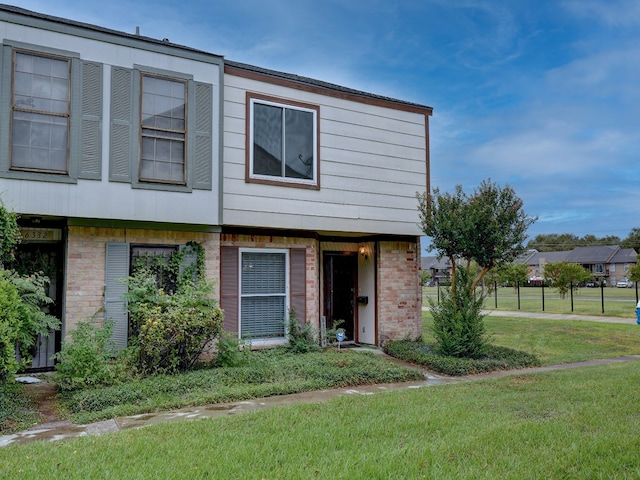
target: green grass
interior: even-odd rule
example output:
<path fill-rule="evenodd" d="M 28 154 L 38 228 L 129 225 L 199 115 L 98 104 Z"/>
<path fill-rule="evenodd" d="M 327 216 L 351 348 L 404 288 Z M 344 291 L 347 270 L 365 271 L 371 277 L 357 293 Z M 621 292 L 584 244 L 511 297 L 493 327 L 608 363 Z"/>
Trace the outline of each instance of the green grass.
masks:
<path fill-rule="evenodd" d="M 64 394 L 63 403 L 76 423 L 87 423 L 120 416 L 171 409 L 187 406 L 219 403 L 332 388 L 423 379 L 422 372 L 399 366 L 371 352 L 348 350 L 339 351 L 334 350 L 296 355 L 285 348 L 253 352 L 248 363 L 240 367 L 206 369 L 178 375 L 149 377 L 131 382 L 109 387 L 81 390 Z"/>
<path fill-rule="evenodd" d="M 636 318 L 635 308 L 637 303 L 635 289 L 619 288 L 604 288 L 604 314 L 602 310 L 601 290 L 597 288 L 582 288 L 574 293 L 573 312 L 571 308 L 571 299 L 568 294 L 563 300 L 554 288 L 545 288 L 544 313 L 553 313 L 614 316 L 626 318 Z M 542 312 L 542 293 L 539 287 L 520 288 L 520 303 L 519 307 L 517 293 L 511 288 L 498 288 L 497 301 L 497 310 L 532 312 Z M 428 306 L 427 298 L 437 300 L 437 287 L 423 287 L 423 305 Z M 496 299 L 492 292 L 485 300 L 484 305 L 486 309 L 496 309 Z"/>
<path fill-rule="evenodd" d="M 640 382 L 638 361 L 605 366 L 534 374 L 362 396 L 341 397 L 325 403 L 277 407 L 266 411 L 193 422 L 172 423 L 97 437 L 86 437 L 67 441 L 0 448 L 2 476 L 14 479 L 41 478 L 82 479 L 91 478 L 164 479 L 182 478 L 305 479 L 313 478 L 362 479 L 486 479 L 509 478 L 544 479 L 640 479 L 640 437 L 637 430 L 640 418 L 637 386 Z"/>
<path fill-rule="evenodd" d="M 498 346 L 524 351 L 536 355 L 544 365 L 549 365 L 636 354 L 640 354 L 640 325 L 616 324 L 569 320 L 534 319 L 492 316 L 488 314 L 484 321 L 492 343 Z M 430 312 L 423 312 L 423 338 L 427 343 L 435 341 L 431 331 L 432 322 Z"/>

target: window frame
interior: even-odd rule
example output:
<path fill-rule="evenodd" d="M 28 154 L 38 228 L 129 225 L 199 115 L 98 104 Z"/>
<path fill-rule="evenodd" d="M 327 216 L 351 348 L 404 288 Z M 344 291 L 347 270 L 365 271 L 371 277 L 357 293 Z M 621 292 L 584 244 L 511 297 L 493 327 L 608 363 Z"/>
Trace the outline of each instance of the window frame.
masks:
<path fill-rule="evenodd" d="M 10 95 L 11 99 L 10 130 L 10 145 L 8 165 L 10 171 L 21 172 L 30 172 L 68 176 L 70 169 L 70 150 L 71 130 L 72 104 L 71 99 L 72 91 L 72 59 L 68 56 L 46 52 L 35 51 L 27 48 L 16 47 L 12 49 L 11 60 L 11 91 Z M 64 118 L 66 123 L 65 168 L 61 169 L 42 168 L 19 166 L 14 165 L 14 136 L 15 112 L 32 113 L 49 117 Z M 16 75 L 17 55 L 24 55 L 32 57 L 37 57 L 66 62 L 66 70 L 67 74 L 66 83 L 66 113 L 58 113 L 58 112 L 24 108 L 20 108 L 15 103 L 16 87 Z"/>
<path fill-rule="evenodd" d="M 237 332 L 238 338 L 242 338 L 242 300 L 245 298 L 254 297 L 276 296 L 284 298 L 284 307 L 285 317 L 287 317 L 290 309 L 290 294 L 291 290 L 290 281 L 290 249 L 245 248 L 238 248 L 238 320 Z M 284 273 L 284 277 L 285 292 L 277 294 L 243 294 L 242 275 L 243 257 L 245 253 L 283 254 L 285 258 Z M 286 343 L 287 339 L 288 327 L 286 320 L 283 326 L 283 336 L 273 337 L 259 337 L 251 338 L 252 342 L 263 345 L 268 344 L 277 344 Z"/>
<path fill-rule="evenodd" d="M 0 110 L 0 178 L 4 178 L 74 184 L 80 179 L 101 180 L 101 162 L 102 164 L 100 127 L 102 120 L 102 80 L 103 64 L 81 59 L 79 53 L 5 38 L 0 43 L 0 102 L 2 106 Z M 13 58 L 15 49 L 35 55 L 63 58 L 70 60 L 70 95 L 67 167 L 67 173 L 18 169 L 9 168 L 12 144 L 12 112 Z M 87 136 L 93 140 L 87 142 Z"/>
<path fill-rule="evenodd" d="M 188 147 L 189 125 L 188 117 L 189 113 L 188 108 L 190 84 L 188 78 L 183 78 L 141 69 L 139 76 L 139 103 L 138 134 L 139 148 L 137 178 L 137 182 L 148 184 L 164 184 L 171 185 L 186 186 L 188 182 L 188 171 L 187 167 L 188 155 Z M 183 84 L 184 88 L 184 129 L 179 131 L 175 130 L 144 126 L 143 123 L 143 103 L 144 91 L 143 86 L 145 77 L 148 77 Z M 178 133 L 182 135 L 183 150 L 182 173 L 183 179 L 179 181 L 143 177 L 142 170 L 143 156 L 143 141 L 144 137 L 153 138 L 159 137 L 145 135 L 143 130 L 152 130 L 169 134 Z"/>
<path fill-rule="evenodd" d="M 320 190 L 320 150 L 319 146 L 320 132 L 320 106 L 251 92 L 246 92 L 246 164 L 245 179 L 246 183 L 255 183 L 316 190 Z M 312 113 L 313 117 L 312 136 L 312 144 L 314 160 L 313 169 L 313 178 L 310 180 L 280 176 L 275 176 L 253 173 L 254 159 L 254 107 L 255 103 L 269 106 Z M 282 138 L 285 134 L 283 127 Z"/>

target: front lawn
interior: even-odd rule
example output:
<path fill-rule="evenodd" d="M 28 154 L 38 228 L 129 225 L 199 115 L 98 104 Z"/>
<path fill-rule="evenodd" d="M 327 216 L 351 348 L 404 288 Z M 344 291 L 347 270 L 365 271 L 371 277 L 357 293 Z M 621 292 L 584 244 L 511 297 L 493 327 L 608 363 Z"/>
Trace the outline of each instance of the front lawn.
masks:
<path fill-rule="evenodd" d="M 519 350 L 536 355 L 544 365 L 552 365 L 636 354 L 640 354 L 640 326 L 627 324 L 603 323 L 575 320 L 563 320 L 530 318 L 501 317 L 489 315 L 485 316 L 484 322 L 492 344 L 502 347 Z M 427 344 L 435 341 L 431 331 L 432 321 L 430 312 L 423 312 L 423 339 Z"/>
<path fill-rule="evenodd" d="M 220 403 L 262 397 L 295 393 L 331 388 L 425 379 L 420 371 L 399 366 L 371 352 L 348 350 L 296 354 L 278 347 L 278 349 L 252 352 L 244 366 L 207 369 L 177 375 L 148 377 L 140 380 L 109 387 L 80 390 L 62 395 L 62 403 L 76 423 L 87 423 L 119 416 L 172 409 L 187 406 Z"/>
<path fill-rule="evenodd" d="M 347 396 L 316 404 L 303 404 L 211 419 L 166 424 L 95 437 L 85 437 L 67 441 L 10 446 L 0 449 L 1 475 L 11 479 L 42 478 L 86 479 L 103 478 L 168 479 L 179 478 L 201 479 L 210 478 L 283 479 L 333 478 L 402 479 L 432 478 L 437 479 L 625 479 L 640 478 L 640 438 L 638 434 L 640 369 L 637 361 L 632 362 L 382 393 L 369 396 Z"/>

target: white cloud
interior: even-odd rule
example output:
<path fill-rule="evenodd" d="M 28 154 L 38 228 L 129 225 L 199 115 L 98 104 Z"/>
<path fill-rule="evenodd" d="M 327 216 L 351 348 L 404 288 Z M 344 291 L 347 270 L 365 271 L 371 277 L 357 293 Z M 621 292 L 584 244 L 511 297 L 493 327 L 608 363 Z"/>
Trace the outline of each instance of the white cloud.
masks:
<path fill-rule="evenodd" d="M 577 17 L 584 18 L 613 27 L 631 27 L 640 26 L 640 3 L 635 0 L 568 0 L 562 2 L 562 6 Z"/>

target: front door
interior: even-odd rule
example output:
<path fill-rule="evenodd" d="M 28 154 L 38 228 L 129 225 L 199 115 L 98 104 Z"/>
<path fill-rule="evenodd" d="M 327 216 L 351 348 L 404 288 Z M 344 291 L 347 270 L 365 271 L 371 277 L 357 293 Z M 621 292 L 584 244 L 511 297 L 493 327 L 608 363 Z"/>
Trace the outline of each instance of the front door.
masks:
<path fill-rule="evenodd" d="M 327 329 L 333 328 L 337 320 L 344 320 L 338 326 L 346 330 L 346 341 L 357 341 L 355 334 L 357 321 L 356 317 L 357 267 L 357 253 L 324 253 L 324 311 Z"/>
<path fill-rule="evenodd" d="M 29 274 L 42 271 L 50 280 L 47 295 L 55 301 L 47 307 L 47 313 L 61 319 L 63 265 L 63 251 L 61 243 L 29 243 L 29 236 L 24 243 L 20 244 L 16 251 L 16 258 L 13 267 L 21 274 Z M 61 349 L 61 331 L 57 331 L 50 331 L 49 337 L 38 336 L 35 347 L 31 353 L 33 357 L 31 365 L 26 368 L 31 371 L 49 370 L 54 368 L 54 362 L 51 357 Z"/>

